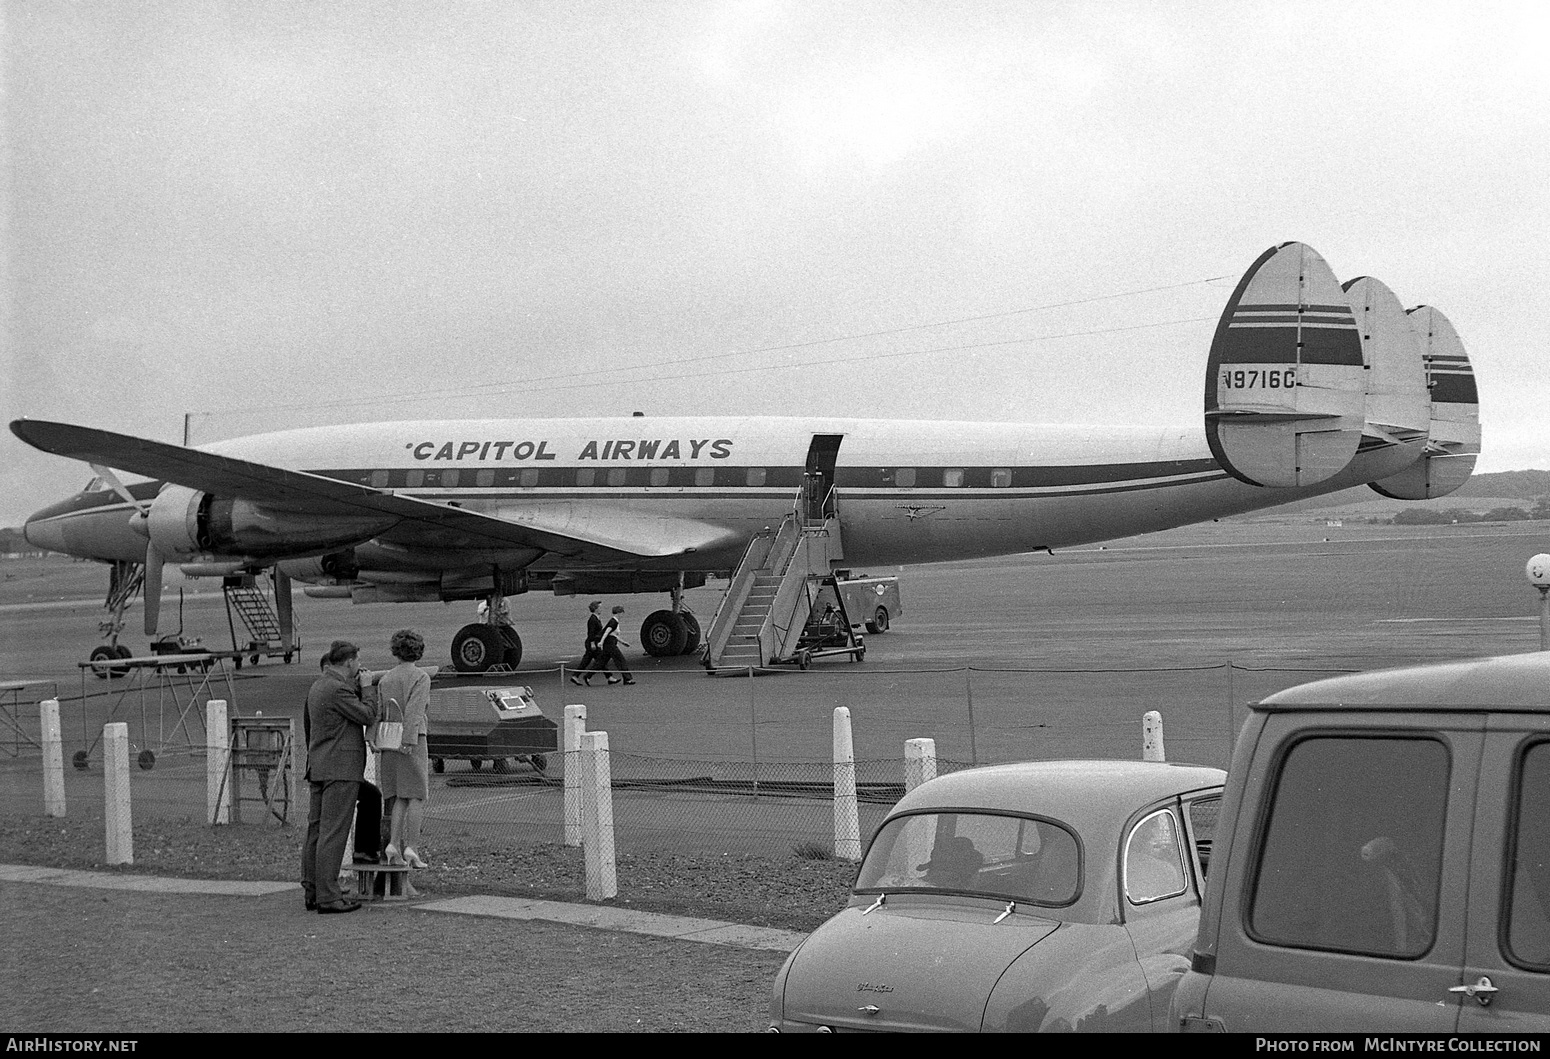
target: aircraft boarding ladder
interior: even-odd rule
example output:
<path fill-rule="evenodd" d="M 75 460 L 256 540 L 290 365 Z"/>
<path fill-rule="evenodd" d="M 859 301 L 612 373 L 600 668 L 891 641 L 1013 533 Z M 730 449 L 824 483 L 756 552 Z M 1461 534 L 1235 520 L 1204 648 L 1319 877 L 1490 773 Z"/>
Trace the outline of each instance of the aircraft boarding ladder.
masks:
<path fill-rule="evenodd" d="M 277 585 L 274 606 L 253 574 L 239 574 L 222 579 L 234 652 L 250 653 L 250 660 L 256 664 L 259 657 L 283 656 L 283 661 L 289 663 L 300 646 L 299 639 L 294 637 L 289 612 L 288 584 L 283 600 Z M 249 634 L 247 644 L 239 643 L 233 613 L 239 618 Z"/>
<path fill-rule="evenodd" d="M 839 522 L 831 496 L 825 504 L 808 508 L 811 517 L 805 514 L 801 504 L 773 531 L 766 529 L 751 541 L 712 620 L 706 640 L 704 664 L 712 672 L 740 671 L 798 659 L 797 645 L 811 612 L 814 583 L 830 575 L 832 564 L 843 559 Z"/>

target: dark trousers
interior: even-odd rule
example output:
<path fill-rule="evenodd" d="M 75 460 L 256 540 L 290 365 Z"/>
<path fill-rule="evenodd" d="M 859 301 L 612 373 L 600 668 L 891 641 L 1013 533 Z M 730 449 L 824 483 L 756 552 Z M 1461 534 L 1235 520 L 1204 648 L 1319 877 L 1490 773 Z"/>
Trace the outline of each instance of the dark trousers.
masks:
<path fill-rule="evenodd" d="M 359 780 L 310 781 L 310 797 L 307 832 L 304 844 L 301 881 L 305 894 L 321 905 L 336 903 L 342 899 L 339 878 L 351 823 L 356 813 Z"/>
<path fill-rule="evenodd" d="M 602 659 L 602 655 L 595 643 L 588 642 L 585 646 L 584 655 L 575 668 L 578 673 L 587 671 L 592 664 Z"/>
<path fill-rule="evenodd" d="M 610 640 L 599 648 L 594 665 L 595 671 L 606 671 L 610 661 L 620 673 L 627 679 L 631 678 L 631 673 L 620 650 L 616 641 Z"/>
<path fill-rule="evenodd" d="M 383 801 L 380 789 L 370 782 L 361 782 L 357 796 L 353 850 L 356 855 L 380 855 L 383 847 L 383 813 L 382 809 Z"/>

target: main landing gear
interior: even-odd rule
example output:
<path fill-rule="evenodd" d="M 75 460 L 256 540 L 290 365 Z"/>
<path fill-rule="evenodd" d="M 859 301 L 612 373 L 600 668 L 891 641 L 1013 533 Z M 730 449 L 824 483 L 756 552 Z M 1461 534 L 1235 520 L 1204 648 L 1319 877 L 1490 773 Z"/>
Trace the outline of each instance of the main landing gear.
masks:
<path fill-rule="evenodd" d="M 459 630 L 452 640 L 451 653 L 454 667 L 458 672 L 473 673 L 487 672 L 498 667 L 507 670 L 514 670 L 519 666 L 522 656 L 522 642 L 510 620 L 503 595 L 493 592 L 487 601 L 484 621 L 466 625 Z"/>
<path fill-rule="evenodd" d="M 691 654 L 700 647 L 702 638 L 701 626 L 695 616 L 683 607 L 682 598 L 682 580 L 672 591 L 672 608 L 653 612 L 643 621 L 640 632 L 640 644 L 648 654 L 659 657 Z"/>

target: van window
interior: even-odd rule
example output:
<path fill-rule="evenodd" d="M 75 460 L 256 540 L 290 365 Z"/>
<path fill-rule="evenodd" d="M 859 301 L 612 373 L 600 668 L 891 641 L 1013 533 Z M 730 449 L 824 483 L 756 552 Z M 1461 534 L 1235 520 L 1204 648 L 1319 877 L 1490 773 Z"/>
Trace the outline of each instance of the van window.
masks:
<path fill-rule="evenodd" d="M 1537 743 L 1525 751 L 1520 769 L 1515 811 L 1514 843 L 1509 880 L 1507 928 L 1505 932 L 1508 954 L 1514 962 L 1550 972 L 1550 743 Z"/>
<path fill-rule="evenodd" d="M 1436 739 L 1319 736 L 1297 742 L 1282 761 L 1265 827 L 1249 911 L 1249 933 L 1263 943 L 1400 958 L 1421 957 L 1434 942 L 1449 775 L 1447 748 Z"/>
<path fill-rule="evenodd" d="M 1161 810 L 1146 817 L 1133 829 L 1126 844 L 1124 862 L 1124 885 L 1130 903 L 1139 904 L 1181 894 L 1186 888 L 1186 876 L 1183 865 L 1177 821 L 1170 810 Z"/>

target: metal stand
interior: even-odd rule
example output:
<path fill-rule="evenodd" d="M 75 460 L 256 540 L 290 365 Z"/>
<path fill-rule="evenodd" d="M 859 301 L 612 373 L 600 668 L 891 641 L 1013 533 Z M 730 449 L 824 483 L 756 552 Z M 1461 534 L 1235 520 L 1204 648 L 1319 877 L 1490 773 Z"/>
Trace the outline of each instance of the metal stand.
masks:
<path fill-rule="evenodd" d="M 140 728 L 138 766 L 145 771 L 154 768 L 157 750 L 163 750 L 182 732 L 184 741 L 181 748 L 203 752 L 206 747 L 202 706 L 212 698 L 212 681 L 217 675 L 226 681 L 228 706 L 235 712 L 237 699 L 224 656 L 212 654 L 160 655 L 80 662 L 82 737 L 86 741 L 93 730 L 87 721 L 87 672 L 97 673 L 108 668 L 123 671 L 129 679 L 112 700 L 103 723 L 113 722 L 119 709 L 133 692 L 139 692 Z M 72 756 L 73 767 L 84 770 L 101 739 L 100 725 L 98 735 Z M 148 694 L 153 687 L 157 695 L 157 733 L 153 744 L 148 715 Z M 169 699 L 178 713 L 169 733 L 165 721 L 165 710 Z M 191 716 L 198 721 L 201 732 L 196 741 L 189 722 Z"/>
<path fill-rule="evenodd" d="M 261 802 L 280 823 L 286 823 L 290 807 L 296 802 L 295 771 L 296 721 L 292 719 L 252 718 L 231 717 L 230 722 L 230 778 L 231 788 L 230 813 L 232 822 L 241 823 L 241 806 L 244 801 Z M 256 794 L 244 794 L 243 773 L 253 773 L 256 780 Z"/>

